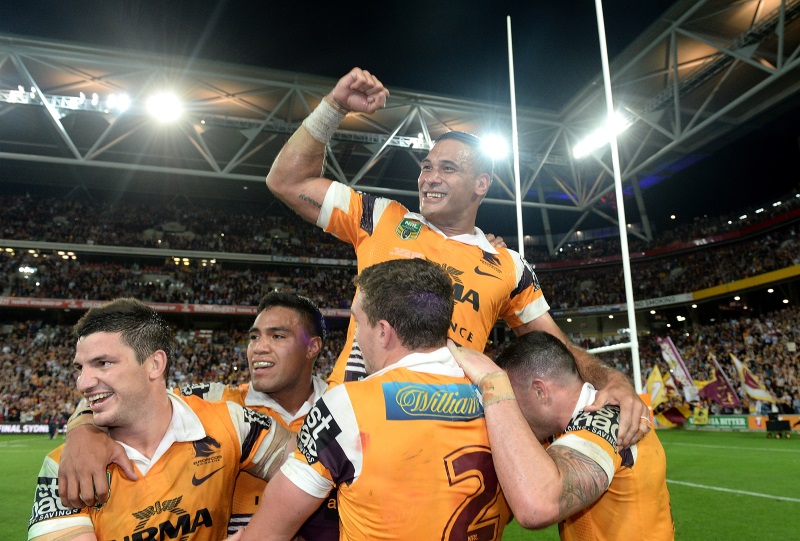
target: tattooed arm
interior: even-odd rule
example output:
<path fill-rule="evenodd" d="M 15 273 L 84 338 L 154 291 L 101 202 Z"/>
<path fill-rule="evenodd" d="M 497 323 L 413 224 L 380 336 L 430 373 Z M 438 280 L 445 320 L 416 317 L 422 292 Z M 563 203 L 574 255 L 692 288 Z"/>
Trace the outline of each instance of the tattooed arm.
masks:
<path fill-rule="evenodd" d="M 605 471 L 598 463 L 582 453 L 568 447 L 560 446 L 548 446 L 547 453 L 553 461 L 561 475 L 561 493 L 558 504 L 558 517 L 551 522 L 558 522 L 584 509 L 600 498 L 605 491 L 608 483 L 608 477 Z"/>
<path fill-rule="evenodd" d="M 506 374 L 491 359 L 480 353 L 460 347 L 449 341 L 448 346 L 468 378 L 478 385 L 481 391 L 487 429 L 495 468 L 506 499 L 518 523 L 525 528 L 536 529 L 545 528 L 566 518 L 587 507 L 603 495 L 609 482 L 608 474 L 598 462 L 566 445 L 551 445 L 546 449 L 540 442 L 533 424 L 541 431 L 541 440 L 564 429 L 573 409 L 563 407 L 564 401 L 558 397 L 572 396 L 575 392 L 563 393 L 552 386 L 544 386 L 541 379 L 521 384 L 518 380 L 514 387 Z M 568 420 L 556 421 L 551 409 L 560 410 L 559 416 Z M 541 404 L 552 404 L 553 408 L 541 408 Z"/>

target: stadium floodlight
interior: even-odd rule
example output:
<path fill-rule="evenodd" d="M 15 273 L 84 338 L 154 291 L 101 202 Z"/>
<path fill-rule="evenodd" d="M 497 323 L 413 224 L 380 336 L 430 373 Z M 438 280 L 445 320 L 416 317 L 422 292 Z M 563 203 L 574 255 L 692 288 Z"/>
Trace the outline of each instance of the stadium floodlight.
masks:
<path fill-rule="evenodd" d="M 116 95 L 118 94 L 110 94 L 107 99 L 106 104 L 108 109 L 115 110 L 122 112 L 128 109 L 130 105 L 130 97 L 125 94 Z"/>
<path fill-rule="evenodd" d="M 632 125 L 632 121 L 627 118 L 617 111 L 613 116 L 608 119 L 605 127 L 598 128 L 588 136 L 573 147 L 573 157 L 577 159 L 584 157 L 594 150 L 602 147 L 610 143 L 612 136 L 621 134 Z"/>
<path fill-rule="evenodd" d="M 481 138 L 481 144 L 484 152 L 495 160 L 503 159 L 508 155 L 509 149 L 507 142 L 503 137 L 496 134 L 490 134 Z"/>
<path fill-rule="evenodd" d="M 168 92 L 163 92 L 151 96 L 147 101 L 147 110 L 154 118 L 161 122 L 173 122 L 181 116 L 183 109 L 182 104 L 175 94 Z"/>

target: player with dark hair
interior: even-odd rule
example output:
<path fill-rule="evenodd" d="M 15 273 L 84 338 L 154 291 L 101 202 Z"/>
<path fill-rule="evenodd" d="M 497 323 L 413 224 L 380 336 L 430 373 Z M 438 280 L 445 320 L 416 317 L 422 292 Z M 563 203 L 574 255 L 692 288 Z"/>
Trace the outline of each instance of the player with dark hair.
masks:
<path fill-rule="evenodd" d="M 485 355 L 450 344 L 451 351 L 468 376 L 482 391 L 487 427 L 497 473 L 515 518 L 523 527 L 537 529 L 559 523 L 561 539 L 585 539 L 666 541 L 675 538 L 666 478 L 666 455 L 655 431 L 628 449 L 621 449 L 617 438 L 619 407 L 609 405 L 591 413 L 584 410 L 593 401 L 596 390 L 580 377 L 572 353 L 558 340 L 548 333 L 534 331 L 516 339 L 499 355 L 496 365 Z"/>
<path fill-rule="evenodd" d="M 517 336 L 533 330 L 547 331 L 557 337 L 574 352 L 582 375 L 600 389 L 595 409 L 610 402 L 621 406 L 620 442 L 626 445 L 633 443 L 650 429 L 640 423 L 640 417 L 648 411 L 626 376 L 603 365 L 584 350 L 572 345 L 550 315 L 549 308 L 532 268 L 518 253 L 510 249 L 493 247 L 476 224 L 477 209 L 488 192 L 493 178 L 492 162 L 481 149 L 479 137 L 461 132 L 446 132 L 440 136 L 422 160 L 418 179 L 419 213 L 411 212 L 397 201 L 358 192 L 346 185 L 323 177 L 326 149 L 343 118 L 349 114 L 368 115 L 386 106 L 389 92 L 373 73 L 355 67 L 342 77 L 286 143 L 274 161 L 266 180 L 272 193 L 305 219 L 353 246 L 357 257 L 359 272 L 376 263 L 399 258 L 425 258 L 441 266 L 451 276 L 456 304 L 449 335 L 457 344 L 479 351 L 484 351 L 495 323 L 502 318 Z M 359 379 L 365 375 L 360 346 L 355 338 L 355 324 L 351 317 L 346 343 L 329 378 L 331 385 Z"/>
<path fill-rule="evenodd" d="M 355 280 L 358 289 L 351 310 L 357 324 L 356 333 L 363 355 L 368 377 L 330 388 L 310 411 L 298 436 L 296 450 L 265 490 L 264 499 L 248 527 L 233 539 L 291 539 L 298 527 L 334 487 L 338 487 L 341 539 L 468 539 L 499 540 L 511 517 L 494 470 L 480 401 L 445 345 L 454 305 L 451 278 L 441 267 L 422 259 L 389 260 L 364 269 Z"/>
<path fill-rule="evenodd" d="M 229 402 L 208 402 L 196 397 L 182 397 L 168 390 L 166 384 L 173 354 L 173 338 L 169 326 L 154 310 L 134 299 L 122 298 L 88 310 L 73 328 L 77 340 L 74 364 L 77 374 L 77 388 L 88 404 L 94 424 L 107 430 L 110 437 L 122 444 L 135 474 L 131 480 L 115 463 L 108 467 L 107 483 L 112 493 L 104 506 L 77 510 L 61 506 L 56 482 L 63 445 L 48 454 L 40 471 L 27 538 L 42 541 L 68 539 L 85 540 L 159 537 L 166 532 L 187 539 L 218 539 L 224 535 L 231 512 L 231 501 L 237 476 L 242 470 L 267 480 L 282 462 L 291 433 L 269 417 Z"/>

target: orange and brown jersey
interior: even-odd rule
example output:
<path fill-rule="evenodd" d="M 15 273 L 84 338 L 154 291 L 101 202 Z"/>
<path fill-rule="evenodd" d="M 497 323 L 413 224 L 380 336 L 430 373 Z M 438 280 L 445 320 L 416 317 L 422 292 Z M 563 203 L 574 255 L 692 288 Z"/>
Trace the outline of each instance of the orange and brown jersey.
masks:
<path fill-rule="evenodd" d="M 308 411 L 327 388 L 327 384 L 321 379 L 315 376 L 312 381 L 314 391 L 307 401 L 297 412 L 289 413 L 280 404 L 265 393 L 254 390 L 249 382 L 237 385 L 228 385 L 217 382 L 197 384 L 181 388 L 180 393 L 185 396 L 194 395 L 209 401 L 230 401 L 271 417 L 292 432 L 298 432 Z M 238 530 L 247 526 L 260 503 L 267 481 L 243 471 L 238 474 L 234 491 L 232 512 L 228 528 L 228 536 L 232 535 Z M 326 538 L 318 534 L 316 539 L 338 539 L 338 519 L 335 513 L 335 506 L 326 505 L 325 510 L 320 513 L 313 525 L 307 526 L 326 531 Z M 321 519 L 325 517 L 331 517 L 325 521 Z"/>
<path fill-rule="evenodd" d="M 360 381 L 346 383 L 330 389 L 309 413 L 298 436 L 298 449 L 282 468 L 282 472 L 301 489 L 316 497 L 323 497 L 332 486 L 338 487 L 341 539 L 392 539 L 499 540 L 511 516 L 494 470 L 483 411 L 475 389 L 452 358 L 447 347 L 428 354 L 413 353 L 399 362 Z"/>
<path fill-rule="evenodd" d="M 40 471 L 28 533 L 29 539 L 77 526 L 92 526 L 98 539 L 109 540 L 180 539 L 193 540 L 217 540 L 225 537 L 231 509 L 234 485 L 240 471 L 247 471 L 259 476 L 265 476 L 276 460 L 283 456 L 283 447 L 291 433 L 267 416 L 228 402 L 207 402 L 197 397 L 181 397 L 169 392 L 173 407 L 173 419 L 162 443 L 150 460 L 127 446 L 126 451 L 137 467 L 140 479 L 128 480 L 114 463 L 108 467 L 110 494 L 108 502 L 100 509 L 71 510 L 61 505 L 57 490 L 59 461 L 63 446 L 56 449 L 47 456 Z"/>
<path fill-rule="evenodd" d="M 484 350 L 492 329 L 501 318 L 512 328 L 528 323 L 550 310 L 530 265 L 514 250 L 493 248 L 477 227 L 474 235 L 462 235 L 448 238 L 418 214 L 411 213 L 398 202 L 357 192 L 342 184 L 334 182 L 327 192 L 317 225 L 338 238 L 353 245 L 357 256 L 359 272 L 365 268 L 388 260 L 406 258 L 425 258 L 443 267 L 452 278 L 455 306 L 449 336 L 459 345 L 480 351 Z M 366 373 L 358 344 L 354 342 L 355 322 L 351 319 L 346 344 L 328 380 L 332 384 L 363 378 Z"/>
<path fill-rule="evenodd" d="M 551 445 L 563 445 L 582 453 L 596 462 L 605 470 L 610 483 L 605 493 L 593 504 L 559 524 L 561 539 L 578 541 L 585 540 L 617 540 L 638 539 L 648 541 L 665 541 L 674 539 L 674 525 L 671 513 L 669 493 L 666 482 L 666 455 L 656 432 L 652 431 L 636 445 L 624 450 L 617 450 L 617 436 L 619 417 L 619 408 L 615 406 L 606 406 L 595 412 L 579 412 L 571 420 L 564 435 L 555 440 Z M 583 405 L 590 403 L 594 400 L 594 395 L 585 393 L 588 384 L 584 384 Z"/>

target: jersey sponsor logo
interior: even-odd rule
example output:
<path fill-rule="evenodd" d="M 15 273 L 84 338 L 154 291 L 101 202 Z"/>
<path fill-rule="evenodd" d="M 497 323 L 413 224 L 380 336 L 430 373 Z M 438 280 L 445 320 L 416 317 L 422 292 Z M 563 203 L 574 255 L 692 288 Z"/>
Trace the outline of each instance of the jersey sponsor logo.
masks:
<path fill-rule="evenodd" d="M 209 528 L 213 526 L 213 521 L 211 513 L 207 508 L 197 510 L 193 516 L 178 506 L 183 496 L 179 496 L 173 499 L 155 502 L 155 504 L 132 514 L 139 521 L 131 534 L 125 535 L 117 541 L 144 541 L 154 539 L 185 539 L 200 528 Z M 162 513 L 168 513 L 175 516 L 168 516 L 157 524 L 145 527 L 150 519 Z"/>
<path fill-rule="evenodd" d="M 461 279 L 464 272 L 445 263 L 438 263 L 432 260 L 428 260 L 439 266 L 448 273 L 453 282 L 453 289 L 454 299 L 456 303 L 467 303 L 472 305 L 474 311 L 478 312 L 480 309 L 480 296 L 477 291 L 470 289 L 466 289 Z"/>
<path fill-rule="evenodd" d="M 454 339 L 459 345 L 463 345 L 464 342 L 473 343 L 474 341 L 474 336 L 473 332 L 466 328 L 459 325 L 458 323 L 451 321 L 450 326 L 450 337 Z"/>
<path fill-rule="evenodd" d="M 62 506 L 58 491 L 58 479 L 49 477 L 38 477 L 37 484 L 32 512 L 29 522 L 29 527 L 41 521 L 59 517 L 64 517 L 79 513 L 80 509 L 72 509 Z"/>
<path fill-rule="evenodd" d="M 422 225 L 420 222 L 408 219 L 403 219 L 396 228 L 395 233 L 403 240 L 413 240 L 418 238 Z"/>
<path fill-rule="evenodd" d="M 182 495 L 175 498 L 162 501 L 156 501 L 154 504 L 131 514 L 136 518 L 140 520 L 140 521 L 134 529 L 134 532 L 143 529 L 149 519 L 161 513 L 173 513 L 179 515 L 187 515 L 186 511 L 178 506 L 182 499 Z"/>
<path fill-rule="evenodd" d="M 273 422 L 272 418 L 267 415 L 248 408 L 243 408 L 244 412 L 244 421 L 251 425 L 255 425 L 264 430 L 270 430 Z"/>
<path fill-rule="evenodd" d="M 441 268 L 446 272 L 454 283 L 458 284 L 462 284 L 461 276 L 464 272 L 456 268 L 451 266 L 446 263 L 439 263 L 429 260 Z"/>
<path fill-rule="evenodd" d="M 387 382 L 382 384 L 386 409 L 386 419 L 391 420 L 432 420 L 469 421 L 483 417 L 483 409 L 478 398 L 470 384 L 447 384 L 443 385 L 421 384 L 402 382 Z"/>
<path fill-rule="evenodd" d="M 475 312 L 479 312 L 480 308 L 480 296 L 478 292 L 471 289 L 467 290 L 463 285 L 464 284 L 456 283 L 453 286 L 454 301 L 458 303 L 465 303 L 470 304 Z"/>
<path fill-rule="evenodd" d="M 320 453 L 342 432 L 323 400 L 319 400 L 307 415 L 301 428 L 297 436 L 297 445 L 298 449 L 305 457 L 308 463 L 312 464 L 318 461 Z"/>
<path fill-rule="evenodd" d="M 212 476 L 221 470 L 225 466 L 223 466 L 206 475 L 199 478 L 194 473 L 192 480 L 192 484 L 195 486 L 199 486 L 207 480 Z"/>
<path fill-rule="evenodd" d="M 619 408 L 614 406 L 606 406 L 595 412 L 581 412 L 571 421 L 565 432 L 570 432 L 582 430 L 586 430 L 603 438 L 616 450 L 617 446 L 617 439 L 619 424 Z"/>

